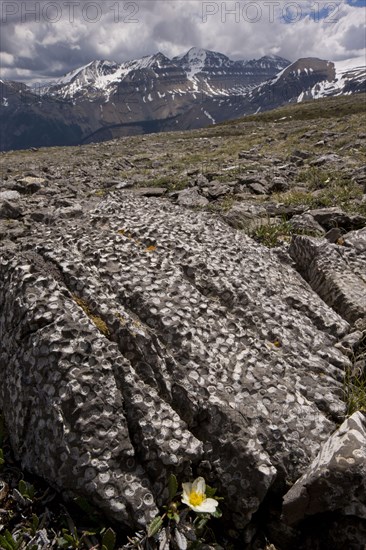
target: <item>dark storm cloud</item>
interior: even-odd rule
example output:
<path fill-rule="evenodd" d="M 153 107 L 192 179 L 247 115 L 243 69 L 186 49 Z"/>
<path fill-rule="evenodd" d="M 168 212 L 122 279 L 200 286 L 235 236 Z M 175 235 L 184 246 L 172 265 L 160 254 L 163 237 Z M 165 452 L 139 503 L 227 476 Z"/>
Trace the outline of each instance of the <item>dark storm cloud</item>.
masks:
<path fill-rule="evenodd" d="M 159 21 L 152 30 L 152 39 L 158 41 L 165 41 L 174 44 L 183 48 L 187 47 L 187 37 L 190 41 L 189 44 L 199 47 L 204 47 L 207 45 L 202 43 L 203 36 L 200 32 L 196 22 L 189 16 L 182 15 L 179 19 L 179 25 L 167 25 L 165 21 Z"/>
<path fill-rule="evenodd" d="M 363 23 L 357 26 L 353 24 L 346 32 L 343 38 L 342 45 L 348 50 L 360 50 L 365 48 L 365 24 Z"/>

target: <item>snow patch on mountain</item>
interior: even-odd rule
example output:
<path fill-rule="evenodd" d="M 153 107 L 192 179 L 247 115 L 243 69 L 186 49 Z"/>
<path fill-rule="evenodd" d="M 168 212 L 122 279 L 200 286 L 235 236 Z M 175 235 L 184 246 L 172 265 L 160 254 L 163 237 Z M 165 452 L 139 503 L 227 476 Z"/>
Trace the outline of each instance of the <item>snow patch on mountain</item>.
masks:
<path fill-rule="evenodd" d="M 208 117 L 206 118 L 209 118 L 213 124 L 216 124 L 216 122 L 214 118 L 205 110 L 203 110 L 204 114 Z"/>
<path fill-rule="evenodd" d="M 187 81 L 184 87 L 174 91 L 175 94 L 191 94 L 195 99 L 197 93 L 203 93 L 209 96 L 218 96 L 241 95 L 257 84 L 259 78 L 265 80 L 277 70 L 289 64 L 288 60 L 275 56 L 264 56 L 260 60 L 244 61 L 233 61 L 223 54 L 197 47 L 193 47 L 183 55 L 169 59 L 160 52 L 152 55 L 118 64 L 111 61 L 94 61 L 80 68 L 74 70 L 62 77 L 51 82 L 44 90 L 44 95 L 75 101 L 98 101 L 109 102 L 118 91 L 122 82 L 128 78 L 130 82 L 135 81 L 138 85 L 141 81 L 149 84 L 147 89 L 145 85 L 145 102 L 149 91 L 157 86 L 164 92 L 164 87 L 169 85 L 170 76 L 180 74 L 179 80 L 185 77 Z M 137 85 L 134 92 L 140 92 Z"/>
<path fill-rule="evenodd" d="M 335 68 L 335 79 L 329 82 L 325 80 L 316 84 L 309 92 L 310 98 L 317 99 L 329 96 L 335 96 L 344 94 L 348 95 L 352 93 L 352 91 L 346 89 L 351 81 L 353 84 L 357 83 L 366 87 L 366 63 L 365 56 L 358 56 L 360 57 L 334 62 Z"/>
<path fill-rule="evenodd" d="M 203 49 L 193 47 L 187 53 L 181 60 L 183 63 L 183 67 L 186 71 L 187 77 L 191 81 L 197 73 L 201 72 L 205 65 L 206 60 L 207 56 L 207 51 Z"/>
<path fill-rule="evenodd" d="M 353 58 L 335 62 L 336 70 L 337 72 L 342 73 L 346 71 L 359 69 L 361 70 L 365 70 L 366 66 L 366 50 L 363 55 Z"/>
<path fill-rule="evenodd" d="M 80 67 L 53 81 L 54 82 L 50 81 L 49 84 L 55 86 L 59 86 L 69 84 L 76 77 L 81 73 L 85 71 L 87 68 L 93 64 L 93 62 L 90 62 L 90 63 L 84 66 Z"/>

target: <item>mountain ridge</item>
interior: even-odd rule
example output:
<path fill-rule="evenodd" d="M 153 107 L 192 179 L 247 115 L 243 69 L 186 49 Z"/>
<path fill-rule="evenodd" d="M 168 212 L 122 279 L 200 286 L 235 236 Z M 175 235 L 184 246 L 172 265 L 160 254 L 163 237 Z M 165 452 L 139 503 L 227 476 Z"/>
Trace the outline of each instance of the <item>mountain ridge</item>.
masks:
<path fill-rule="evenodd" d="M 366 91 L 366 67 L 360 65 L 361 58 L 337 63 L 316 58 L 302 58 L 292 63 L 280 57 L 271 55 L 255 60 L 233 61 L 224 54 L 200 48 L 191 48 L 187 53 L 170 59 L 160 52 L 120 64 L 107 60 L 95 60 L 52 81 L 39 90 L 34 90 L 21 83 L 2 81 L 0 85 L 0 114 L 3 122 L 0 138 L 0 150 L 27 148 L 34 146 L 74 145 L 96 139 L 102 141 L 138 133 L 194 129 L 267 110 L 289 103 L 335 95 Z"/>

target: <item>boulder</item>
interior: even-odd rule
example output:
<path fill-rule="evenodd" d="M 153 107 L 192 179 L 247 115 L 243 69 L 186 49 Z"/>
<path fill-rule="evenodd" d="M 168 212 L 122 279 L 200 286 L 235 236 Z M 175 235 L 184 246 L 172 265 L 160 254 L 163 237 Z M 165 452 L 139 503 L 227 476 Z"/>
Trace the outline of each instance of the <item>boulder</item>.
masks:
<path fill-rule="evenodd" d="M 0 200 L 0 219 L 17 219 L 21 217 L 22 215 L 22 210 L 18 206 L 13 204 L 7 200 L 2 199 L 4 200 Z"/>
<path fill-rule="evenodd" d="M 253 227 L 254 225 L 259 223 L 255 220 L 266 218 L 266 210 L 263 206 L 259 205 L 251 205 L 243 203 L 235 203 L 227 213 L 223 215 L 224 220 L 231 226 L 237 229 L 245 229 L 247 230 Z"/>
<path fill-rule="evenodd" d="M 317 158 L 310 162 L 310 165 L 315 166 L 321 166 L 325 164 L 332 163 L 330 164 L 342 162 L 342 158 L 338 155 L 333 153 L 329 153 L 321 156 Z"/>
<path fill-rule="evenodd" d="M 21 195 L 16 191 L 11 190 L 8 190 L 0 192 L 0 201 L 5 201 L 3 200 L 9 201 L 16 200 L 21 198 Z"/>
<path fill-rule="evenodd" d="M 0 407 L 4 414 L 15 456 L 27 470 L 42 477 L 67 496 L 83 496 L 123 525 L 140 526 L 150 521 L 167 497 L 167 478 L 172 471 L 180 483 L 201 474 L 223 497 L 224 516 L 229 525 L 253 531 L 252 517 L 273 494 L 281 497 L 283 488 L 303 475 L 344 416 L 343 377 L 350 360 L 334 345 L 349 332 L 349 324 L 319 298 L 289 264 L 279 262 L 275 254 L 206 212 L 193 212 L 172 203 L 114 191 L 95 206 L 84 207 L 81 217 L 66 219 L 56 217 L 52 226 L 31 227 L 31 233 L 16 249 L 3 245 L 0 261 Z"/>
<path fill-rule="evenodd" d="M 343 236 L 346 246 L 350 246 L 357 250 L 358 253 L 366 253 L 366 227 L 358 230 L 348 232 Z"/>
<path fill-rule="evenodd" d="M 173 193 L 173 197 L 177 200 L 177 202 L 180 206 L 191 207 L 203 207 L 209 204 L 209 200 L 205 197 L 198 193 L 197 189 L 193 188 L 188 188 L 181 191 Z"/>
<path fill-rule="evenodd" d="M 318 223 L 310 213 L 306 212 L 298 215 L 294 215 L 289 222 L 292 228 L 298 232 L 303 232 L 307 234 L 310 234 L 314 236 L 321 236 L 325 235 L 325 231 L 322 226 Z"/>
<path fill-rule="evenodd" d="M 339 227 L 348 230 L 356 229 L 364 227 L 366 223 L 366 218 L 357 214 L 354 215 L 346 213 L 337 207 L 331 207 L 327 208 L 322 208 L 310 210 L 308 212 L 316 221 L 326 229 L 330 229 L 333 227 Z"/>
<path fill-rule="evenodd" d="M 364 413 L 357 411 L 341 425 L 321 448 L 319 453 L 303 475 L 293 486 L 284 497 L 283 508 L 284 519 L 290 524 L 294 524 L 311 516 L 328 512 L 335 511 L 347 516 L 352 516 L 366 520 L 366 417 Z"/>

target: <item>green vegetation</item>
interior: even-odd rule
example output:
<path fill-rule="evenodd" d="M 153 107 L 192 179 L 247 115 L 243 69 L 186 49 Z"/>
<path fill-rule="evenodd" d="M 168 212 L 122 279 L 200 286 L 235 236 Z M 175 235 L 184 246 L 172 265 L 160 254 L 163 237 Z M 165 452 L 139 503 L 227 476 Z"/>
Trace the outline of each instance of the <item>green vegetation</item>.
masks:
<path fill-rule="evenodd" d="M 270 248 L 275 247 L 279 245 L 286 240 L 290 240 L 291 236 L 294 232 L 291 226 L 288 221 L 282 220 L 281 222 L 275 223 L 266 223 L 259 226 L 253 230 L 250 234 L 253 238 L 265 246 Z"/>
<path fill-rule="evenodd" d="M 360 186 L 339 174 L 336 173 L 332 176 L 320 171 L 311 169 L 302 172 L 298 177 L 299 181 L 307 182 L 310 188 L 309 191 L 290 191 L 275 195 L 276 201 L 280 202 L 287 206 L 291 206 L 303 205 L 313 209 L 317 208 L 337 206 L 347 212 L 365 215 L 366 211 L 366 204 L 361 202 L 363 193 Z M 316 193 L 314 193 L 314 185 L 315 189 Z"/>
<path fill-rule="evenodd" d="M 254 120 L 262 122 L 281 122 L 282 117 L 290 117 L 294 121 L 299 120 L 303 121 L 317 119 L 337 119 L 355 114 L 359 114 L 366 113 L 366 94 L 356 94 L 356 95 L 326 98 L 314 101 L 306 101 L 301 103 L 291 104 L 269 111 L 249 116 L 244 119 L 250 121 Z M 222 124 L 225 125 L 231 125 L 230 121 Z"/>
<path fill-rule="evenodd" d="M 163 507 L 164 513 L 156 516 L 148 526 L 146 532 L 140 532 L 130 539 L 126 549 L 147 550 L 152 550 L 159 547 L 175 550 L 199 550 L 209 543 L 211 548 L 219 550 L 225 550 L 217 542 L 214 531 L 207 525 L 211 518 L 221 518 L 222 513 L 218 507 L 218 500 L 224 500 L 216 495 L 216 489 L 206 485 L 204 478 L 200 477 L 192 482 L 182 483 L 183 492 L 178 492 L 178 482 L 174 474 L 170 474 L 168 482 L 168 503 Z M 204 512 L 200 509 L 204 502 L 206 510 Z"/>
<path fill-rule="evenodd" d="M 358 346 L 354 355 L 352 358 L 352 364 L 346 373 L 344 387 L 345 400 L 347 404 L 347 415 L 350 415 L 359 410 L 366 413 L 366 335 L 364 334 L 363 338 Z"/>
<path fill-rule="evenodd" d="M 149 179 L 143 182 L 143 186 L 154 187 L 161 187 L 165 188 L 170 192 L 185 189 L 189 181 L 187 177 L 176 174 L 174 174 L 170 176 L 160 176 L 155 178 Z"/>
<path fill-rule="evenodd" d="M 232 207 L 235 202 L 235 199 L 233 195 L 228 194 L 216 201 L 211 203 L 206 208 L 212 212 L 227 212 Z"/>
<path fill-rule="evenodd" d="M 357 411 L 361 411 L 366 412 L 366 376 L 352 376 L 351 374 L 347 374 L 346 378 L 345 387 L 345 395 L 347 406 L 347 415 L 351 415 Z"/>
<path fill-rule="evenodd" d="M 0 454 L 4 457 L 0 481 L 0 526 L 0 549 L 5 550 L 37 550 L 47 539 L 50 548 L 88 550 L 118 550 L 116 549 L 156 550 L 163 537 L 168 542 L 166 548 L 198 550 L 208 543 L 218 550 L 224 548 L 217 543 L 214 531 L 208 524 L 211 519 L 220 518 L 221 513 L 217 505 L 221 498 L 216 495 L 216 490 L 204 484 L 202 495 L 195 487 L 195 483 L 204 478 L 199 478 L 192 483 L 184 484 L 191 487 L 190 504 L 184 499 L 188 493 L 178 491 L 178 483 L 174 475 L 170 475 L 168 482 L 169 497 L 162 513 L 156 517 L 144 531 L 129 535 L 117 526 L 107 526 L 104 516 L 91 506 L 88 500 L 80 497 L 68 502 L 66 508 L 60 496 L 40 479 L 27 476 L 27 480 L 23 479 L 23 474 L 14 460 L 10 449 L 8 435 L 5 430 L 3 441 L 4 448 Z M 203 513 L 199 511 L 199 505 L 210 498 L 214 505 L 211 511 Z M 6 485 L 6 493 L 2 486 Z"/>

